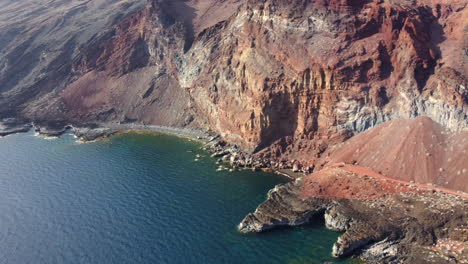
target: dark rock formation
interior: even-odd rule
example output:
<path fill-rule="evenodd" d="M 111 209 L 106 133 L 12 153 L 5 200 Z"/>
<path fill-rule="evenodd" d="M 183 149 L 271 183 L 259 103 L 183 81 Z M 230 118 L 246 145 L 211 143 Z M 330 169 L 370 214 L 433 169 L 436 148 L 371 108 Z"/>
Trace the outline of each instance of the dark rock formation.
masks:
<path fill-rule="evenodd" d="M 286 225 L 292 226 L 307 223 L 319 217 L 324 217 L 326 226 L 332 229 L 345 232 L 333 246 L 333 256 L 337 257 L 348 256 L 358 256 L 372 263 L 462 263 L 467 260 L 468 255 L 465 246 L 460 252 L 454 248 L 448 251 L 441 251 L 436 246 L 442 241 L 454 241 L 463 245 L 468 243 L 468 237 L 462 237 L 458 234 L 467 232 L 468 210 L 468 200 L 454 195 L 420 189 L 410 186 L 401 185 L 354 174 L 339 168 L 326 170 L 327 178 L 315 173 L 307 177 L 313 178 L 318 189 L 314 194 L 304 191 L 308 184 L 307 178 L 275 187 L 269 194 L 267 200 L 257 208 L 255 212 L 246 216 L 239 226 L 240 230 L 244 232 L 258 232 Z M 384 196 L 372 195 L 365 197 L 353 195 L 343 198 L 344 194 L 356 184 L 356 178 L 360 178 L 374 186 L 372 190 L 365 190 L 369 193 L 385 190 L 391 185 L 397 189 L 393 192 L 387 191 Z M 339 186 L 344 190 L 339 192 L 328 186 L 328 182 L 334 182 L 334 186 Z"/>
<path fill-rule="evenodd" d="M 329 204 L 326 200 L 318 199 L 312 199 L 305 201 L 300 199 L 299 196 L 301 190 L 297 187 L 297 182 L 277 187 L 269 191 L 267 202 L 263 203 L 257 208 L 256 212 L 248 215 L 245 218 L 239 225 L 239 230 L 246 232 L 259 232 L 274 228 L 281 226 L 295 226 L 307 223 L 316 216 L 322 214 Z"/>
<path fill-rule="evenodd" d="M 74 128 L 73 129 L 73 134 L 81 140 L 84 141 L 91 141 L 102 138 L 105 138 L 113 135 L 120 131 L 117 129 L 108 128 L 100 127 L 94 127 L 90 126 L 92 127 Z"/>
<path fill-rule="evenodd" d="M 25 132 L 29 131 L 33 125 L 29 124 L 26 120 L 20 120 L 13 118 L 5 118 L 0 121 L 0 136 L 6 136 L 10 134 Z"/>

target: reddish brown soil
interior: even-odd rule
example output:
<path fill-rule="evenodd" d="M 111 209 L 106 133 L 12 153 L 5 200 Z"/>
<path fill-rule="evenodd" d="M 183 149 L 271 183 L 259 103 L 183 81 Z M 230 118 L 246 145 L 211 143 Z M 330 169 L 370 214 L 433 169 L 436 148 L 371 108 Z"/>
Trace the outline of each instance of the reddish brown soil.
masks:
<path fill-rule="evenodd" d="M 394 179 L 406 181 L 412 181 L 423 184 L 433 184 L 455 190 L 468 191 L 468 131 L 452 133 L 426 117 L 421 117 L 411 120 L 397 120 L 386 123 L 352 138 L 344 143 L 330 149 L 324 159 L 324 163 L 331 164 L 343 162 L 349 164 L 355 164 L 369 168 L 379 173 Z"/>
<path fill-rule="evenodd" d="M 336 167 L 330 167 L 304 177 L 302 186 L 304 190 L 300 198 L 305 199 L 313 197 L 320 198 L 346 199 L 361 200 L 370 200 L 382 198 L 395 193 L 418 192 L 423 192 L 427 191 L 410 185 L 406 183 L 402 183 L 386 179 L 382 177 L 378 177 L 372 172 L 363 168 L 352 168 L 348 166 L 340 166 Z"/>
<path fill-rule="evenodd" d="M 372 200 L 386 197 L 393 194 L 410 192 L 415 193 L 433 192 L 437 191 L 468 198 L 468 194 L 458 192 L 445 188 L 437 187 L 421 184 L 407 182 L 386 177 L 368 168 L 341 163 L 342 164 L 335 164 L 329 167 L 304 177 L 302 185 L 303 191 L 301 195 L 301 199 L 305 199 L 313 197 L 320 198 L 345 199 L 362 200 Z"/>
<path fill-rule="evenodd" d="M 445 239 L 438 241 L 437 242 L 436 246 L 431 248 L 434 251 L 438 252 L 452 256 L 454 256 L 465 259 L 465 261 L 468 260 L 468 255 L 464 252 L 465 250 L 468 246 L 468 242 L 463 242 L 455 240 Z M 465 262 L 459 262 L 462 263 L 467 263 Z"/>
<path fill-rule="evenodd" d="M 468 194 L 466 193 L 458 192 L 447 188 L 439 187 L 435 187 L 430 185 L 414 183 L 394 179 L 387 177 L 372 170 L 368 168 L 363 167 L 354 165 L 344 165 L 342 168 L 347 171 L 360 175 L 364 175 L 369 176 L 375 179 L 379 179 L 388 182 L 392 182 L 395 184 L 401 184 L 410 187 L 410 189 L 418 191 L 418 192 L 423 191 L 438 191 L 443 192 L 448 194 L 457 195 L 468 199 Z"/>

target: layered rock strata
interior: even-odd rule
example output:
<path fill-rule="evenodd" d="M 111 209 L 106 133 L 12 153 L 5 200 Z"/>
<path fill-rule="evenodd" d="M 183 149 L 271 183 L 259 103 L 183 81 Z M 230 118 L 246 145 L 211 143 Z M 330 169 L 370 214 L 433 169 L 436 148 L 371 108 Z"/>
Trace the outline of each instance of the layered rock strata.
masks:
<path fill-rule="evenodd" d="M 468 10 L 464 1 L 280 1 L 231 0 L 189 1 L 148 0 L 145 7 L 141 9 L 142 1 L 130 4 L 114 0 L 111 11 L 99 6 L 105 12 L 96 26 L 86 26 L 86 18 L 93 13 L 91 1 L 75 6 L 65 1 L 55 3 L 70 13 L 60 25 L 37 21 L 42 31 L 29 24 L 20 32 L 14 23 L 2 23 L 2 31 L 10 33 L 2 49 L 0 77 L 1 83 L 0 112 L 3 117 L 18 116 L 37 122 L 52 120 L 77 125 L 92 122 L 120 122 L 181 127 L 195 127 L 216 132 L 227 141 L 250 151 L 261 151 L 261 157 L 283 157 L 307 162 L 311 167 L 327 147 L 385 121 L 424 115 L 453 130 L 461 130 L 467 127 L 466 33 L 464 29 Z M 57 39 L 61 41 L 53 53 L 49 44 Z M 73 26 L 80 28 L 78 36 L 70 33 Z"/>

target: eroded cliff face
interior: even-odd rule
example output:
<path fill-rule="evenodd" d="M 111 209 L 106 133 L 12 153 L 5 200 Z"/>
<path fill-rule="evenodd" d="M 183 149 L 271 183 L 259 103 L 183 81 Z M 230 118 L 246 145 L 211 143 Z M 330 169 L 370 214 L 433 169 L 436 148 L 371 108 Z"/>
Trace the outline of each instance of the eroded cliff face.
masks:
<path fill-rule="evenodd" d="M 325 0 L 318 1 L 246 0 L 174 1 L 154 0 L 147 2 L 146 7 L 126 16 L 119 17 L 111 29 L 100 33 L 81 45 L 79 51 L 60 67 L 50 67 L 47 77 L 39 77 L 31 87 L 38 91 L 48 91 L 33 95 L 14 106 L 21 115 L 34 120 L 59 119 L 72 123 L 103 122 L 132 122 L 183 127 L 188 126 L 212 130 L 248 151 L 256 151 L 259 157 L 293 159 L 313 165 L 326 148 L 380 123 L 393 119 L 426 115 L 453 131 L 467 128 L 467 24 L 468 10 L 464 1 L 347 1 Z M 23 88 L 20 92 L 2 92 L 4 102 L 23 96 L 28 90 Z M 11 68 L 6 67 L 6 72 L 11 75 Z M 12 114 L 9 108 L 1 112 Z"/>
<path fill-rule="evenodd" d="M 448 72 L 466 71 L 462 66 L 457 69 L 437 65 L 442 54 L 435 38 L 442 40 L 443 31 L 441 21 L 455 15 L 429 6 L 406 6 L 383 2 L 366 4 L 302 1 L 249 1 L 227 22 L 199 37 L 188 53 L 183 56 L 183 62 L 179 68 L 179 79 L 182 86 L 191 90 L 192 97 L 197 101 L 199 108 L 210 116 L 209 123 L 228 139 L 258 150 L 282 139 L 286 139 L 290 148 L 302 140 L 342 138 L 348 135 L 347 131 L 359 132 L 377 124 L 394 118 L 427 115 L 453 129 L 466 127 L 466 101 L 465 82 L 459 83 L 459 92 L 451 92 L 446 80 L 438 76 L 449 76 Z M 444 12 L 444 18 L 435 12 Z"/>

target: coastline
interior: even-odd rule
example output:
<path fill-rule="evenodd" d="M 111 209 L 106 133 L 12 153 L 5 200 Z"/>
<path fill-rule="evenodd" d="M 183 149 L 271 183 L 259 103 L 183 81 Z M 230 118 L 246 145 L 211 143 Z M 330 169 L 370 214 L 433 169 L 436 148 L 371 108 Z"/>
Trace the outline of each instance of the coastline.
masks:
<path fill-rule="evenodd" d="M 270 259 L 279 264 L 294 258 L 321 258 L 331 261 L 331 243 L 338 235 L 319 224 L 305 230 L 287 230 L 271 235 L 244 235 L 236 230 L 236 226 L 246 213 L 263 201 L 268 190 L 280 183 L 287 182 L 283 178 L 260 172 L 254 173 L 250 171 L 216 172 L 215 160 L 210 157 L 199 142 L 162 134 L 144 133 L 134 133 L 119 135 L 90 143 L 79 143 L 68 131 L 58 139 L 46 140 L 31 130 L 27 133 L 18 134 L 0 139 L 5 172 L 0 176 L 2 182 L 10 182 L 12 187 L 1 197 L 6 197 L 1 204 L 10 209 L 4 212 L 5 221 L 3 230 L 13 230 L 22 237 L 10 236 L 5 241 L 22 243 L 21 257 L 42 258 L 53 262 L 57 255 L 64 256 L 65 261 L 73 261 L 76 255 L 68 255 L 69 243 L 60 244 L 52 253 L 46 249 L 64 237 L 48 237 L 49 232 L 59 232 L 84 248 L 81 252 L 86 253 L 92 263 L 105 263 L 106 256 L 111 256 L 115 263 L 128 262 L 134 251 L 140 255 L 137 262 L 170 263 L 173 256 L 178 256 L 176 263 L 209 263 L 236 262 L 240 259 L 247 259 L 246 263 L 254 264 Z M 24 208 L 23 204 L 29 202 L 28 197 L 38 197 L 33 208 Z M 180 247 L 180 238 L 201 242 Z M 221 249 L 239 246 L 237 251 L 214 251 L 209 248 Z M 21 224 L 37 214 L 40 221 L 28 221 L 27 229 Z M 102 229 L 126 236 L 109 237 Z M 319 237 L 327 237 L 326 250 L 319 250 L 324 244 Z M 19 252 L 7 251 L 13 262 Z M 27 195 L 9 201 L 10 194 Z M 31 232 L 44 234 L 44 236 L 28 236 Z M 310 237 L 309 243 L 302 243 L 302 237 Z M 168 231 L 178 236 L 162 236 Z M 171 251 L 167 253 L 165 245 L 171 245 Z M 207 254 L 191 254 L 191 252 L 207 252 Z M 88 243 L 90 236 L 96 243 Z M 103 243 L 98 252 L 93 250 Z M 289 248 L 295 252 L 293 257 L 290 253 Z M 198 153 L 200 161 L 194 161 Z M 43 251 L 27 251 L 31 248 Z M 51 211 L 54 221 L 50 223 Z M 24 213 L 16 217 L 15 212 Z M 284 246 L 276 241 L 288 243 Z M 343 262 L 353 264 L 352 260 Z M 46 208 L 41 211 L 34 208 Z M 309 251 L 310 247 L 317 251 Z"/>
<path fill-rule="evenodd" d="M 269 192 L 266 201 L 259 205 L 255 211 L 247 215 L 238 226 L 239 231 L 247 233 L 265 232 L 272 229 L 303 225 L 314 221 L 318 218 L 324 219 L 326 228 L 343 233 L 333 245 L 332 254 L 335 258 L 350 257 L 358 258 L 368 263 L 467 263 L 468 259 L 467 249 L 463 245 L 466 241 L 468 233 L 468 200 L 462 196 L 435 190 L 418 188 L 419 187 L 354 173 L 346 167 L 332 167 L 289 183 L 277 186 Z M 315 185 L 314 192 L 304 192 L 303 185 Z M 354 186 L 343 184 L 354 181 Z"/>
<path fill-rule="evenodd" d="M 230 145 L 215 134 L 195 129 L 135 124 L 102 123 L 87 127 L 76 127 L 69 125 L 50 127 L 27 123 L 19 123 L 12 126 L 6 131 L 0 130 L 0 134 L 9 132 L 9 134 L 26 132 L 33 128 L 39 135 L 47 137 L 57 137 L 69 132 L 83 142 L 91 142 L 116 135 L 130 133 L 159 133 L 202 142 L 204 150 L 208 151 L 211 155 L 222 168 L 228 170 L 241 170 L 248 169 L 277 174 L 290 179 L 289 183 L 277 185 L 274 189 L 269 191 L 267 200 L 263 203 L 252 213 L 247 215 L 239 225 L 239 230 L 243 232 L 261 232 L 279 227 L 303 225 L 308 223 L 317 217 L 323 217 L 327 228 L 338 231 L 345 232 L 338 240 L 333 247 L 333 255 L 338 258 L 343 257 L 354 257 L 374 263 L 398 263 L 403 259 L 397 255 L 410 249 L 415 251 L 429 254 L 418 245 L 411 244 L 404 240 L 406 235 L 412 236 L 417 240 L 428 240 L 423 231 L 420 235 L 412 229 L 419 228 L 405 222 L 412 216 L 419 221 L 424 221 L 423 216 L 415 216 L 408 213 L 417 204 L 424 203 L 423 210 L 428 210 L 439 201 L 446 201 L 446 204 L 454 203 L 461 199 L 466 199 L 465 193 L 448 192 L 429 186 L 419 186 L 421 190 L 395 193 L 372 199 L 356 199 L 352 197 L 336 197 L 332 195 L 323 197 L 318 193 L 310 198 L 303 199 L 300 185 L 306 175 L 295 167 L 293 163 L 288 163 L 281 168 L 270 161 L 258 160 L 238 147 Z M 403 188 L 408 184 L 411 190 L 416 185 L 375 176 L 371 173 L 366 173 L 363 177 L 367 180 L 387 182 Z M 458 211 L 466 205 L 458 205 L 441 210 L 444 222 L 436 222 L 442 225 L 452 226 L 455 224 L 447 217 L 452 210 Z M 353 170 L 352 165 L 339 164 L 329 169 L 336 169 L 348 174 L 363 176 Z M 402 228 L 385 224 L 388 218 L 402 216 L 397 222 Z M 407 203 L 397 203 L 398 210 L 392 209 L 395 205 L 394 200 L 400 200 L 411 201 Z M 429 226 L 430 232 L 436 232 L 438 227 Z M 446 260 L 442 254 L 434 256 Z M 375 224 L 379 229 L 368 228 Z M 458 218 L 465 219 L 466 215 L 462 214 Z M 381 205 L 375 208 L 375 203 Z M 430 245 L 422 243 L 423 247 Z"/>
<path fill-rule="evenodd" d="M 108 137 L 118 134 L 136 132 L 160 133 L 179 137 L 206 143 L 214 137 L 207 132 L 201 130 L 186 128 L 176 128 L 172 127 L 148 125 L 134 124 L 104 123 L 96 124 L 92 124 L 92 126 L 83 126 L 83 127 L 71 125 L 52 126 L 52 127 L 21 120 L 8 119 L 0 120 L 0 137 L 6 136 L 19 133 L 25 133 L 33 129 L 38 135 L 48 137 L 58 137 L 64 134 L 68 131 L 82 141 L 86 142 Z"/>
<path fill-rule="evenodd" d="M 71 134 L 75 135 L 80 141 L 89 142 L 116 135 L 128 133 L 159 133 L 178 137 L 201 142 L 202 143 L 207 143 L 213 137 L 206 132 L 200 130 L 184 128 L 177 128 L 162 126 L 143 125 L 135 124 L 104 123 L 95 128 L 83 127 L 71 127 Z"/>
<path fill-rule="evenodd" d="M 294 163 L 286 164 L 282 167 L 277 164 L 270 164 L 269 160 L 265 161 L 256 159 L 252 159 L 251 155 L 244 152 L 237 146 L 233 146 L 221 139 L 220 135 L 199 129 L 187 128 L 180 128 L 164 126 L 138 124 L 130 123 L 99 123 L 88 126 L 79 127 L 71 125 L 64 125 L 56 127 L 50 127 L 12 118 L 0 120 L 0 138 L 19 133 L 27 133 L 33 128 L 37 135 L 49 139 L 53 139 L 59 137 L 68 132 L 82 142 L 91 142 L 110 137 L 128 133 L 157 133 L 174 136 L 190 140 L 197 141 L 203 144 L 203 149 L 208 151 L 219 162 L 228 163 L 232 169 L 250 169 L 280 175 L 292 181 L 310 174 L 295 167 Z M 468 193 L 453 190 L 433 185 L 419 184 L 392 179 L 366 168 L 367 176 L 374 178 L 385 178 L 386 181 L 413 186 L 417 186 L 422 189 L 429 191 L 434 191 L 461 197 L 467 199 Z M 328 167 L 338 167 L 343 168 L 351 172 L 356 172 L 355 166 L 348 164 L 336 164 Z"/>
<path fill-rule="evenodd" d="M 27 133 L 33 128 L 37 135 L 49 139 L 57 138 L 68 132 L 79 140 L 82 143 L 91 142 L 117 135 L 129 133 L 159 133 L 178 137 L 199 142 L 203 144 L 203 149 L 209 152 L 213 158 L 217 158 L 217 162 L 227 163 L 231 170 L 241 169 L 250 169 L 254 171 L 261 171 L 279 175 L 293 181 L 298 178 L 304 176 L 303 172 L 294 171 L 292 165 L 277 169 L 261 160 L 252 160 L 250 156 L 245 154 L 238 146 L 232 146 L 221 139 L 219 135 L 198 129 L 188 128 L 179 128 L 164 126 L 149 125 L 129 123 L 98 123 L 87 126 L 76 126 L 68 124 L 60 124 L 47 125 L 11 118 L 8 119 L 0 120 L 0 137 L 6 136 L 18 133 Z M 228 167 L 221 165 L 221 167 L 228 169 Z"/>

